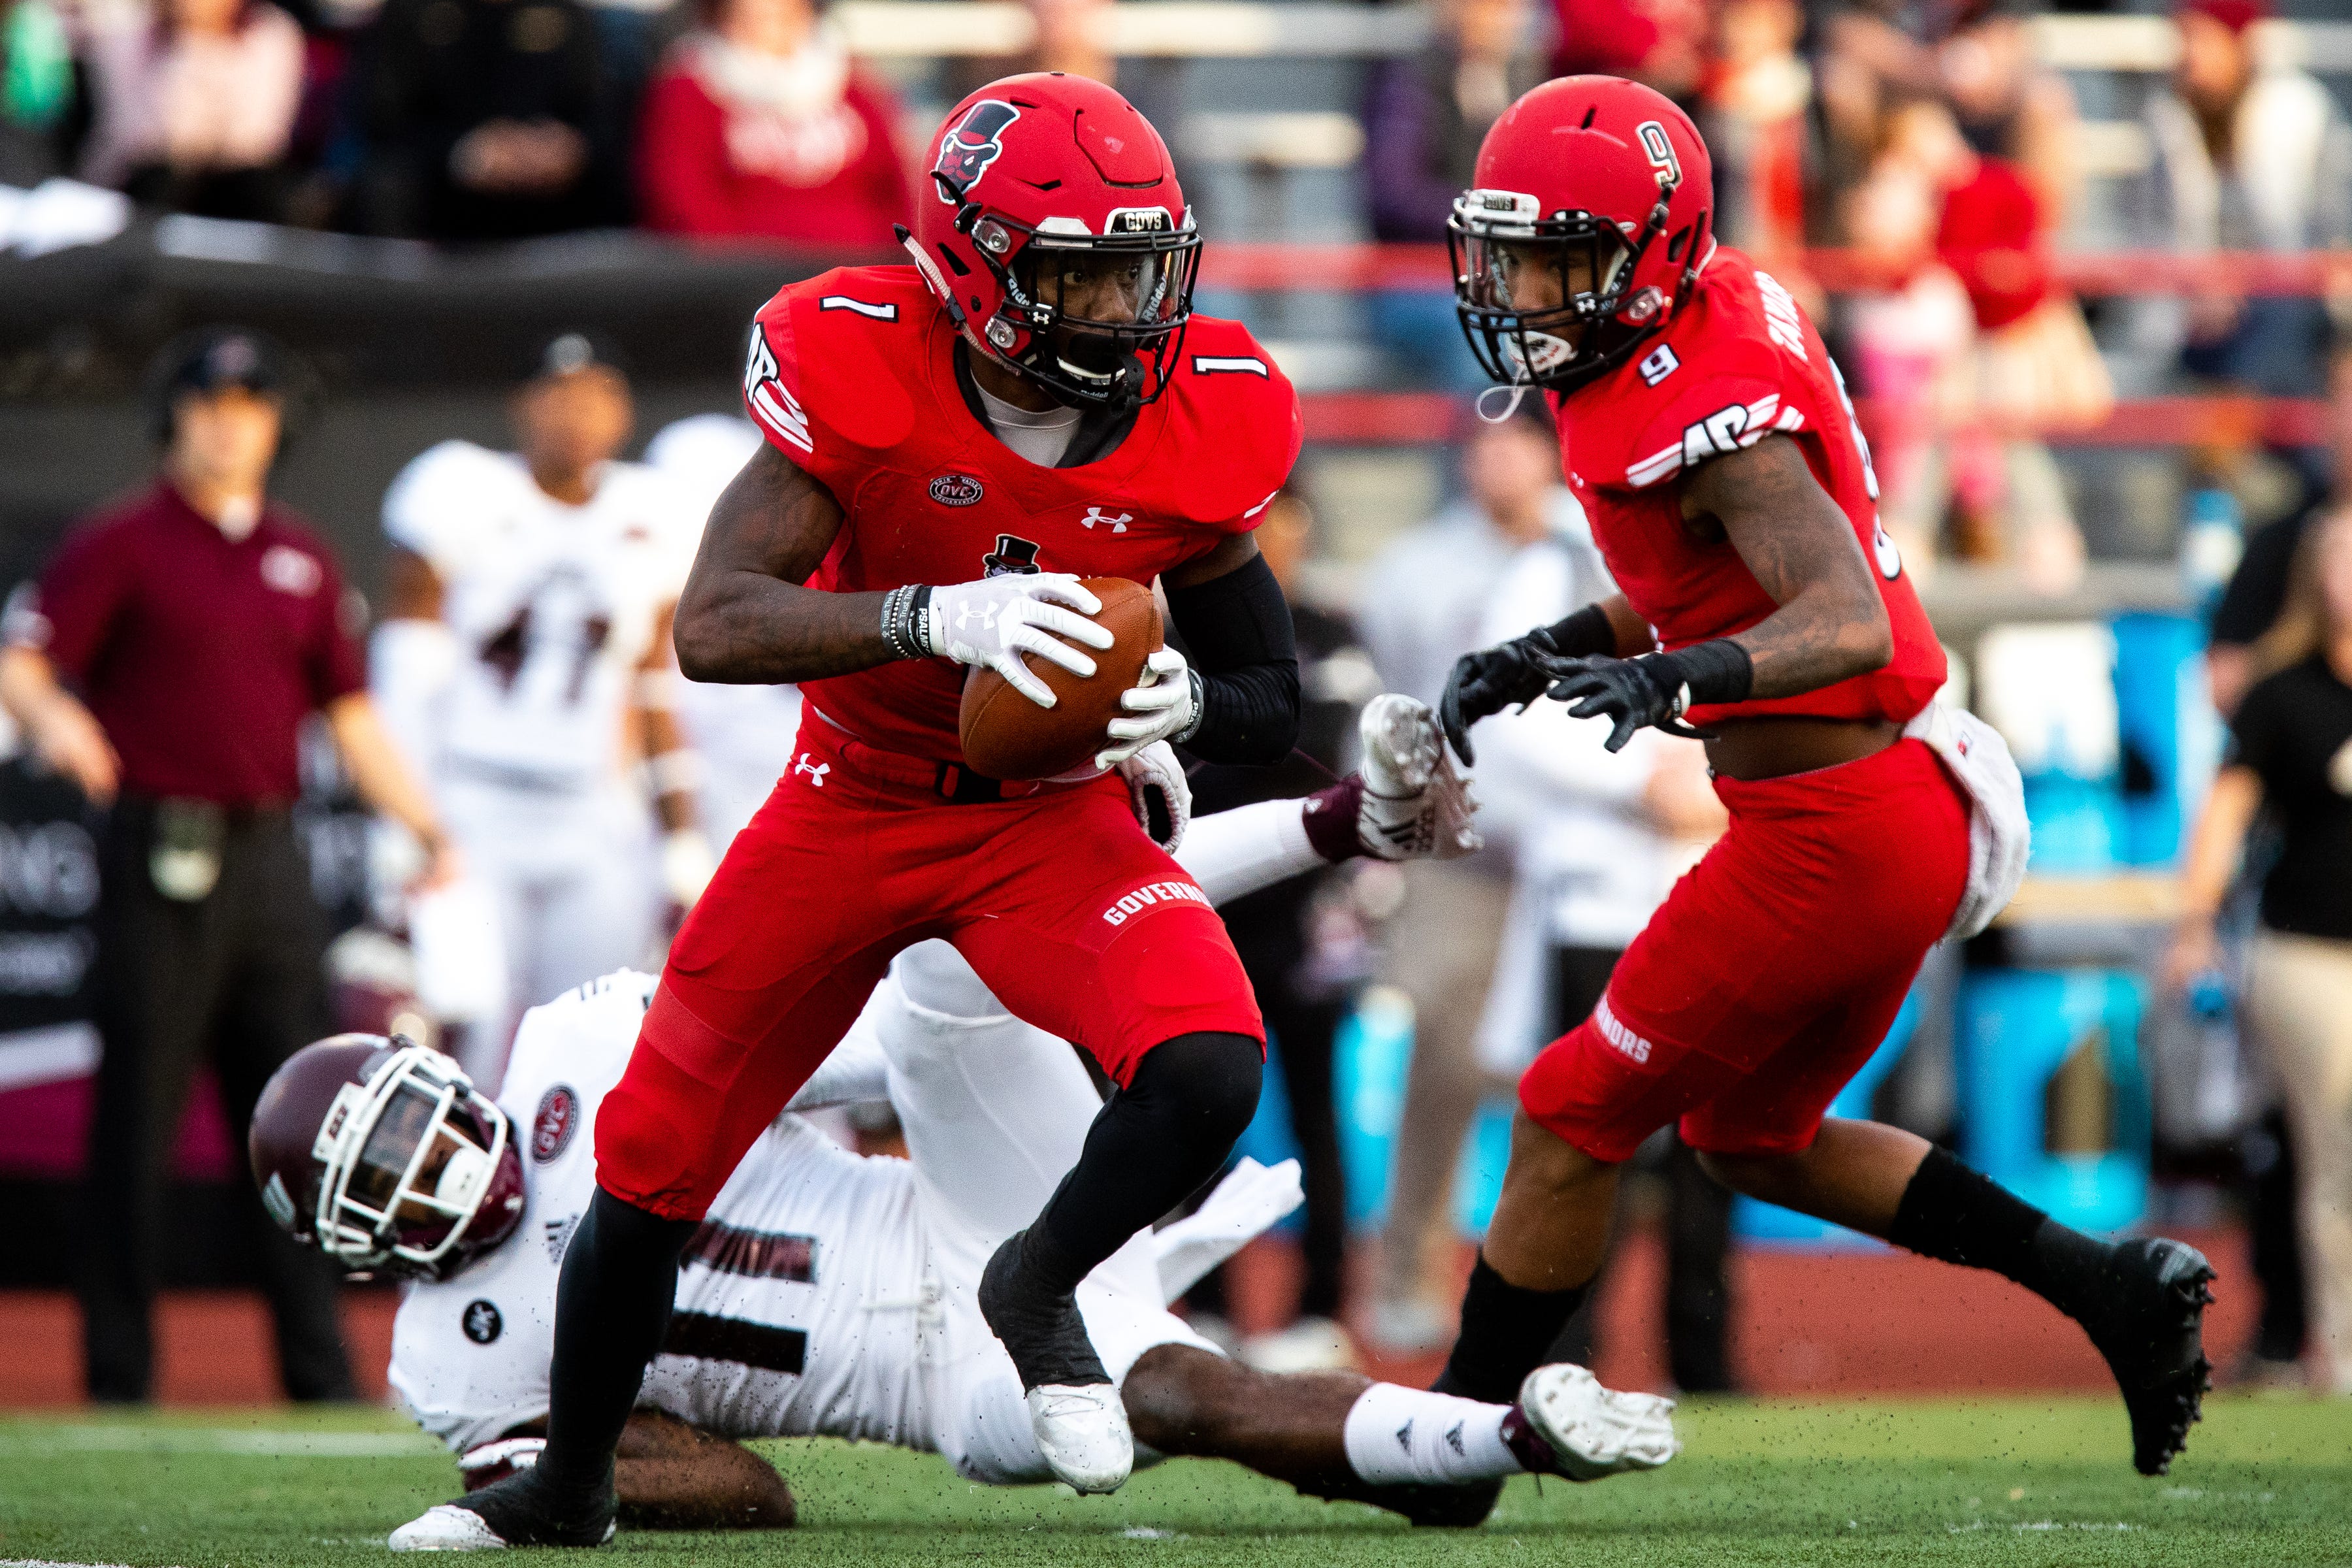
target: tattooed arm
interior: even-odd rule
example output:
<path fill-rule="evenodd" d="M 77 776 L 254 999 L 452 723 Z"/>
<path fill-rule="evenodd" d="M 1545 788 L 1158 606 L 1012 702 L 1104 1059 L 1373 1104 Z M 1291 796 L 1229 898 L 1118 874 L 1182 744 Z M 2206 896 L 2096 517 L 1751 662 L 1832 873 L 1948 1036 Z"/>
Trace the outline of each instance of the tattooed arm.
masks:
<path fill-rule="evenodd" d="M 1894 654 L 1890 621 L 1851 521 L 1814 479 L 1795 440 L 1773 434 L 1743 451 L 1711 458 L 1682 481 L 1680 504 L 1686 521 L 1714 520 L 1779 609 L 1733 639 L 1748 654 L 1753 671 L 1752 699 L 1796 695 L 1882 668 Z"/>
<path fill-rule="evenodd" d="M 681 672 L 692 680 L 719 683 L 775 684 L 841 675 L 892 661 L 881 632 L 882 593 L 834 593 L 803 586 L 829 550 L 844 519 L 843 509 L 825 487 L 772 446 L 762 445 L 713 505 L 689 578 L 676 609 L 673 634 Z"/>

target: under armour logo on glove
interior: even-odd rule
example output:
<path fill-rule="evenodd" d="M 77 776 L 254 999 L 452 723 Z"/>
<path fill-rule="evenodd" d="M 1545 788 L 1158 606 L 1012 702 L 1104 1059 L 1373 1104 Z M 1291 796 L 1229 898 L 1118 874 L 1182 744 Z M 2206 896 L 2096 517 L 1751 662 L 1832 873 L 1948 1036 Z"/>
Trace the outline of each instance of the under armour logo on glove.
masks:
<path fill-rule="evenodd" d="M 823 787 L 826 774 L 830 772 L 829 764 L 810 763 L 808 752 L 802 752 L 793 765 L 794 773 L 803 773 L 812 777 L 815 787 Z"/>

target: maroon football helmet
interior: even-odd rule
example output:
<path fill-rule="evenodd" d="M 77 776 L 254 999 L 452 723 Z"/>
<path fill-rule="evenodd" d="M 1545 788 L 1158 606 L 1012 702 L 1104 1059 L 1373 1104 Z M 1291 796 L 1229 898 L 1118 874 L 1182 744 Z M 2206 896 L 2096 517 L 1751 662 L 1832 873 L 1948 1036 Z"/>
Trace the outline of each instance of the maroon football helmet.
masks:
<path fill-rule="evenodd" d="M 1711 160 L 1694 125 L 1682 109 L 1647 86 L 1612 77 L 1580 75 L 1549 81 L 1525 94 L 1489 129 L 1475 163 L 1475 186 L 1456 199 L 1448 226 L 1459 319 L 1481 365 L 1498 382 L 1570 390 L 1621 363 L 1686 303 L 1714 247 Z M 1529 269 L 1550 275 L 1547 287 L 1530 287 Z M 1528 309 L 1530 295 L 1557 301 Z"/>
<path fill-rule="evenodd" d="M 927 189 L 918 192 L 912 233 L 901 236 L 925 279 L 972 347 L 1074 404 L 1123 408 L 1150 401 L 1164 388 L 1190 315 L 1201 240 L 1164 142 L 1151 124 L 1117 92 L 1097 81 L 1059 73 L 1034 73 L 1003 79 L 975 91 L 950 112 L 941 127 Z M 1067 270 L 1123 266 L 1131 271 L 1134 308 L 1118 319 L 1094 319 L 1063 308 Z"/>
<path fill-rule="evenodd" d="M 396 1036 L 348 1034 L 316 1042 L 295 1054 L 275 1072 L 256 1105 L 247 1144 L 254 1177 L 271 1218 L 299 1240 L 314 1243 L 348 1271 L 444 1279 L 511 1237 L 526 1206 L 522 1166 L 508 1119 L 451 1058 Z"/>

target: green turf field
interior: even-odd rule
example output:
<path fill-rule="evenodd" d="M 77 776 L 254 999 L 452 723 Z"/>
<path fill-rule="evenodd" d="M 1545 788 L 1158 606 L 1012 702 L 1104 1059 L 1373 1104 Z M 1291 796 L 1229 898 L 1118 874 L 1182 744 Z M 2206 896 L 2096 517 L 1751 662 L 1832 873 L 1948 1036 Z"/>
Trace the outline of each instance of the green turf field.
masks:
<path fill-rule="evenodd" d="M 2069 1399 L 1803 1405 L 1733 1402 L 1690 1404 L 1680 1418 L 1687 1452 L 1665 1471 L 1585 1487 L 1514 1482 L 1491 1522 L 1477 1533 L 1411 1532 L 1370 1509 L 1310 1502 L 1228 1465 L 1182 1460 L 1141 1476 L 1114 1499 L 1078 1500 L 1055 1488 L 997 1491 L 964 1484 L 933 1458 L 822 1441 L 765 1445 L 798 1493 L 803 1524 L 787 1534 L 624 1535 L 607 1559 L 646 1565 L 770 1561 L 834 1563 L 1298 1564 L 1302 1568 L 1520 1565 L 1886 1563 L 2352 1565 L 2352 1405 L 2299 1401 L 2216 1400 L 2172 1478 L 2146 1481 L 2129 1472 L 2119 1405 Z M 387 1414 L 357 1409 L 315 1415 L 276 1410 L 80 1420 L 0 1419 L 0 1560 L 243 1568 L 381 1562 L 384 1531 L 452 1489 L 448 1460 Z"/>

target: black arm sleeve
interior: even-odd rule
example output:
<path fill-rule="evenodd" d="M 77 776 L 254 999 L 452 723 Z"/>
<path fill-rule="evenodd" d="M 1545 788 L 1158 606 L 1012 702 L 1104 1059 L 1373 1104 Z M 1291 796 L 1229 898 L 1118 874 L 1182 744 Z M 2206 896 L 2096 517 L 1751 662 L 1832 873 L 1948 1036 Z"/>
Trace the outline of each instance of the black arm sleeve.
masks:
<path fill-rule="evenodd" d="M 1194 586 L 1167 591 L 1171 619 L 1202 688 L 1202 717 L 1183 747 L 1204 762 L 1270 765 L 1286 758 L 1297 742 L 1301 714 L 1301 690 L 1291 616 L 1278 583 L 1262 557 L 1254 556 L 1238 569 Z"/>

